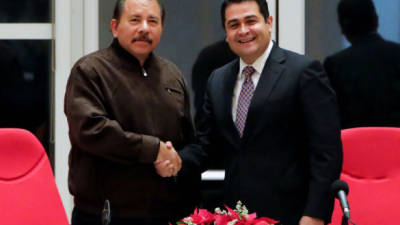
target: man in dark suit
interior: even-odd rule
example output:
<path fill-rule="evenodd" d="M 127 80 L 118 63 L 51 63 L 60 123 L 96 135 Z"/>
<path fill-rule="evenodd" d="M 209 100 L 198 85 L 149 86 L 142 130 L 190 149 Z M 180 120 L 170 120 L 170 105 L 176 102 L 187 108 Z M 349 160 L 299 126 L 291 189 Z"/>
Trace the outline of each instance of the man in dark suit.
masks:
<path fill-rule="evenodd" d="M 226 40 L 231 48 L 240 58 L 214 71 L 209 79 L 203 107 L 203 114 L 198 131 L 198 142 L 185 148 L 180 154 L 183 161 L 183 170 L 194 165 L 201 165 L 207 157 L 205 151 L 212 158 L 213 152 L 207 151 L 214 145 L 224 146 L 225 158 L 219 161 L 225 161 L 225 183 L 224 187 L 225 199 L 228 206 L 234 206 L 239 199 L 248 207 L 249 211 L 278 220 L 284 225 L 320 225 L 330 221 L 333 205 L 333 198 L 330 194 L 331 183 L 338 178 L 341 170 L 342 156 L 338 112 L 335 94 L 329 85 L 328 79 L 320 63 L 307 57 L 279 48 L 277 44 L 271 41 L 272 19 L 268 12 L 266 0 L 224 0 L 221 9 L 221 15 L 226 34 Z"/>
<path fill-rule="evenodd" d="M 329 57 L 325 61 L 324 65 L 331 82 L 332 86 L 336 92 L 338 97 L 342 128 L 358 127 L 363 126 L 400 126 L 400 45 L 383 39 L 377 32 L 378 24 L 378 18 L 372 0 L 341 0 L 338 6 L 338 12 L 339 22 L 342 32 L 352 45 L 352 46 Z"/>

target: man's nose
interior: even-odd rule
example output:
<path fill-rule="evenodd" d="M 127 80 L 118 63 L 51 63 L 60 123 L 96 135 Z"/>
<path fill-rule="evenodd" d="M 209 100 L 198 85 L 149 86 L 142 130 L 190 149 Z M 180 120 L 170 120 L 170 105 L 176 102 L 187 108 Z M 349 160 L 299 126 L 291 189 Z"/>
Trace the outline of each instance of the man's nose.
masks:
<path fill-rule="evenodd" d="M 144 19 L 140 26 L 140 32 L 148 32 L 149 30 L 149 25 L 147 21 L 145 20 Z"/>
<path fill-rule="evenodd" d="M 239 29 L 239 33 L 241 34 L 245 34 L 249 31 L 248 27 L 244 24 L 241 24 Z"/>

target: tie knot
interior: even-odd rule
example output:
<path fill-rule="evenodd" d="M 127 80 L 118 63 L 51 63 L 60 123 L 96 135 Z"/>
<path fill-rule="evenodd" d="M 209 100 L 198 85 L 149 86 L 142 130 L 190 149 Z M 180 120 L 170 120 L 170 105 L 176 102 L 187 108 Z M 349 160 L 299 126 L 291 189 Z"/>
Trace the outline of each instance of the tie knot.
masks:
<path fill-rule="evenodd" d="M 250 78 L 252 74 L 257 70 L 253 69 L 255 68 L 251 66 L 248 66 L 244 67 L 244 68 L 242 72 L 242 74 L 245 78 L 246 79 Z"/>

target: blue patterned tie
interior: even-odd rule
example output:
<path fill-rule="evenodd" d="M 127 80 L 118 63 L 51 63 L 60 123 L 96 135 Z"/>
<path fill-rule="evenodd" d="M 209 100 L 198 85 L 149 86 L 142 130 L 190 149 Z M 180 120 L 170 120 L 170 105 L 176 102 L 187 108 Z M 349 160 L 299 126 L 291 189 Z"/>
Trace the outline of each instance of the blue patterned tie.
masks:
<path fill-rule="evenodd" d="M 243 78 L 244 76 L 244 81 L 242 85 L 242 88 L 239 96 L 237 109 L 235 125 L 238 131 L 239 131 L 240 137 L 242 137 L 246 121 L 248 111 L 250 103 L 254 93 L 254 86 L 253 82 L 251 78 L 252 74 L 256 71 L 252 66 L 247 66 L 243 69 L 242 74 Z"/>

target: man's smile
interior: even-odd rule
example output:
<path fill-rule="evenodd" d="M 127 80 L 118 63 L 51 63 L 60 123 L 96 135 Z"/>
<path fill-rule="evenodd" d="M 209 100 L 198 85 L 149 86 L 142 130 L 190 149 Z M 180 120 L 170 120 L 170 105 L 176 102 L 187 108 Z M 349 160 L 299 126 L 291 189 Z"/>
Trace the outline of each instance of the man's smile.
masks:
<path fill-rule="evenodd" d="M 253 41 L 257 38 L 255 37 L 250 37 L 252 38 L 241 39 L 237 41 L 241 44 L 243 44 L 248 43 Z"/>

